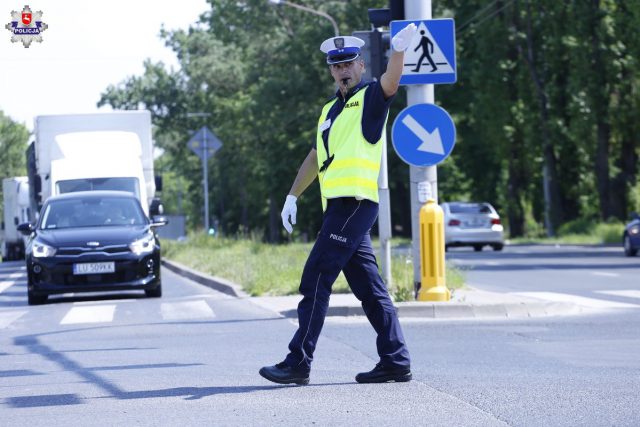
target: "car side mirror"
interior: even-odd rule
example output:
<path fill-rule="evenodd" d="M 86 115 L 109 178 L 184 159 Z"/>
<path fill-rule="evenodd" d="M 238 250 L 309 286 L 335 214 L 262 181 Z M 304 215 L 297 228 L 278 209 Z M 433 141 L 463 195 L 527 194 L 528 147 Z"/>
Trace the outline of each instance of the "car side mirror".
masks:
<path fill-rule="evenodd" d="M 156 215 L 152 216 L 152 221 L 151 226 L 154 227 L 158 227 L 165 226 L 169 222 L 166 216 L 162 215 Z"/>
<path fill-rule="evenodd" d="M 154 216 L 158 215 L 162 215 L 164 212 L 164 208 L 160 199 L 158 198 L 154 198 L 150 204 L 149 209 L 150 215 Z"/>
<path fill-rule="evenodd" d="M 24 235 L 30 235 L 35 229 L 35 228 L 32 223 L 26 222 L 28 223 L 22 223 L 17 226 L 17 230 Z"/>

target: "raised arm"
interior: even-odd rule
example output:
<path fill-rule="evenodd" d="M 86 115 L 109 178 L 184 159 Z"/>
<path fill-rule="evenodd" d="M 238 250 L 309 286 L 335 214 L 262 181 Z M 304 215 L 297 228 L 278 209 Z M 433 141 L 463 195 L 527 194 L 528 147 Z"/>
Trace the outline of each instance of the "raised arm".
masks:
<path fill-rule="evenodd" d="M 404 65 L 404 52 L 409 46 L 417 30 L 416 24 L 411 23 L 396 34 L 391 41 L 392 53 L 385 72 L 381 77 L 380 81 L 385 97 L 388 98 L 392 96 L 397 92 Z"/>

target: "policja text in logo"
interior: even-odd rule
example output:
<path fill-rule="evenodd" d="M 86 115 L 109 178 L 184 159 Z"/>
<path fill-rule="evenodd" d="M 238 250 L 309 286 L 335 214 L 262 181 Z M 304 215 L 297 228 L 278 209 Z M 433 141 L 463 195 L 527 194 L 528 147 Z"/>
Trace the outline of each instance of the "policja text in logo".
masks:
<path fill-rule="evenodd" d="M 43 13 L 44 12 L 40 11 L 33 13 L 27 4 L 26 4 L 21 12 L 11 11 L 12 19 L 13 20 L 4 27 L 13 33 L 11 39 L 11 43 L 22 42 L 25 48 L 29 48 L 30 44 L 34 41 L 41 43 L 42 39 L 41 33 L 47 29 L 48 25 L 41 20 Z"/>

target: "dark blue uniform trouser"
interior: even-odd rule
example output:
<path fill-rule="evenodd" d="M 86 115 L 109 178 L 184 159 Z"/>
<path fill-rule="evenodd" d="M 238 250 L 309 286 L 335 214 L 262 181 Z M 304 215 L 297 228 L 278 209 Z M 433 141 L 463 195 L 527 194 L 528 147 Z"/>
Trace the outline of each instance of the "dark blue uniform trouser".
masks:
<path fill-rule="evenodd" d="M 409 367 L 410 363 L 409 355 L 398 319 L 387 289 L 379 273 L 369 234 L 378 214 L 378 204 L 368 200 L 357 200 L 353 198 L 329 199 L 321 230 L 305 265 L 301 280 L 300 291 L 303 297 L 297 308 L 299 327 L 289 345 L 290 352 L 284 361 L 294 369 L 309 370 L 318 338 L 321 332 L 328 307 L 332 285 L 342 270 L 353 293 L 361 302 L 365 313 L 377 334 L 377 349 L 382 365 L 390 367 Z"/>

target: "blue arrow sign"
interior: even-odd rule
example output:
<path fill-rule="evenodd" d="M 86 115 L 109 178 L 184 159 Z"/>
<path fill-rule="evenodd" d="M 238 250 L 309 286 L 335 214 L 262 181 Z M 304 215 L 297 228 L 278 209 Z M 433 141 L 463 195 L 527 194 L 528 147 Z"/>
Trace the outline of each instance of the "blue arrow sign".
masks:
<path fill-rule="evenodd" d="M 441 162 L 449 156 L 455 144 L 455 126 L 449 114 L 443 109 L 433 104 L 415 104 L 401 111 L 395 120 L 392 129 L 392 142 L 396 152 L 402 160 L 411 165 L 418 166 L 426 166 L 435 165 Z"/>
<path fill-rule="evenodd" d="M 414 22 L 418 29 L 404 55 L 404 65 L 400 84 L 431 84 L 452 83 L 456 82 L 455 29 L 455 24 L 453 19 L 436 19 L 432 20 L 421 20 L 391 21 L 391 38 L 409 24 Z"/>

